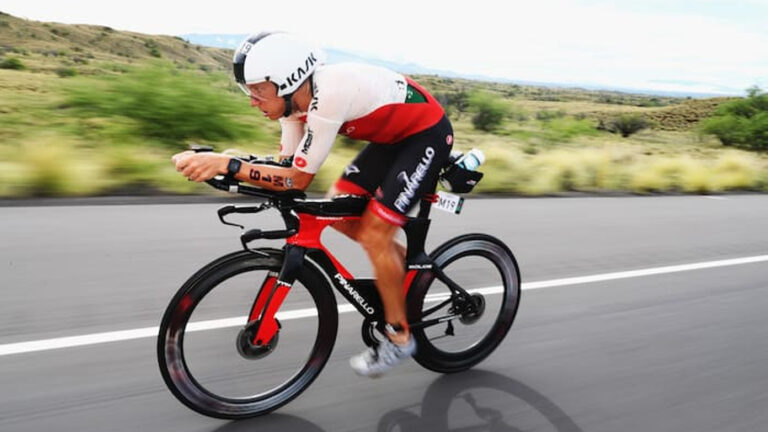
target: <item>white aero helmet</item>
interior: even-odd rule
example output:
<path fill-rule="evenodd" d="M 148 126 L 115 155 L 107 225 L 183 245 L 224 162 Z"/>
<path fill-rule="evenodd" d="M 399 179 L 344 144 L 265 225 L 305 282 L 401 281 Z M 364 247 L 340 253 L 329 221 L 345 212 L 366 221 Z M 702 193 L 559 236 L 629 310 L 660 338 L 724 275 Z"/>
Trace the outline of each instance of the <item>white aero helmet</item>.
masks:
<path fill-rule="evenodd" d="M 277 95 L 288 99 L 324 60 L 324 53 L 318 48 L 287 33 L 275 32 L 266 32 L 256 35 L 251 35 L 243 41 L 235 52 L 233 59 L 233 66 L 235 79 L 240 88 L 250 96 L 250 92 L 246 85 L 269 81 L 277 86 Z"/>

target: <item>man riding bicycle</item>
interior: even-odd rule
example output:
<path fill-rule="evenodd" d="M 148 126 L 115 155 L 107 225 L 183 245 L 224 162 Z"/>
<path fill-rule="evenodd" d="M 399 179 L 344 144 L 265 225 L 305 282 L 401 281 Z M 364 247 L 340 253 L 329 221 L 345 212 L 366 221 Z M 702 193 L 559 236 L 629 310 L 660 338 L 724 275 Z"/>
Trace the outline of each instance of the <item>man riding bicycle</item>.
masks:
<path fill-rule="evenodd" d="M 234 75 L 238 84 L 251 99 L 251 106 L 259 108 L 267 118 L 281 122 L 280 161 L 292 158 L 292 164 L 284 167 L 249 163 L 223 154 L 184 152 L 172 156 L 178 170 L 191 180 L 202 182 L 220 174 L 231 174 L 236 179 L 270 190 L 305 190 L 330 151 L 337 134 L 371 142 L 357 156 L 330 190 L 328 196 L 349 194 L 371 196 L 370 204 L 359 220 L 336 223 L 333 227 L 361 244 L 371 262 L 385 312 L 387 340 L 350 359 L 351 366 L 359 375 L 372 376 L 385 372 L 413 355 L 416 349 L 407 324 L 403 286 L 405 271 L 405 247 L 395 240 L 396 231 L 406 222 L 406 215 L 435 184 L 439 172 L 448 159 L 453 139 L 452 127 L 441 106 L 429 93 L 410 78 L 383 68 L 361 64 L 345 64 L 323 65 L 323 53 L 312 45 L 285 33 L 262 33 L 243 40 L 233 58 Z"/>

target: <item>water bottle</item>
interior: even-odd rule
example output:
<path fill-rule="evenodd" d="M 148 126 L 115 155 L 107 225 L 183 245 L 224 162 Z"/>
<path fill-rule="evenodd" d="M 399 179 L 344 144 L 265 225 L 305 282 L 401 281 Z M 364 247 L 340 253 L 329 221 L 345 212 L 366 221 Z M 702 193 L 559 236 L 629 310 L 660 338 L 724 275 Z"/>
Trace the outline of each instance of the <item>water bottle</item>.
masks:
<path fill-rule="evenodd" d="M 473 171 L 483 164 L 485 160 L 485 156 L 481 150 L 473 148 L 468 153 L 458 160 L 457 164 L 461 167 L 469 171 Z"/>

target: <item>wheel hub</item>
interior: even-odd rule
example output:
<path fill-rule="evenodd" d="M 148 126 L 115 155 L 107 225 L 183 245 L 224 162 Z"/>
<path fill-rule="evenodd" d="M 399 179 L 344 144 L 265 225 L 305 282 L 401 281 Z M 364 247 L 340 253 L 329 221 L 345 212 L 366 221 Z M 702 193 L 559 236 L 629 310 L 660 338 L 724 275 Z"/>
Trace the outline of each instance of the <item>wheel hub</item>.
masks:
<path fill-rule="evenodd" d="M 466 325 L 470 325 L 476 323 L 482 316 L 485 310 L 485 301 L 483 296 L 479 294 L 472 294 L 469 299 L 465 307 L 465 312 L 463 312 L 459 318 L 460 322 Z"/>
<path fill-rule="evenodd" d="M 236 347 L 239 354 L 244 358 L 250 360 L 257 360 L 265 357 L 272 353 L 276 347 L 279 339 L 279 329 L 275 334 L 273 338 L 266 344 L 253 342 L 261 321 L 257 320 L 249 323 L 239 331 L 236 340 Z M 278 328 L 280 324 L 278 320 Z"/>

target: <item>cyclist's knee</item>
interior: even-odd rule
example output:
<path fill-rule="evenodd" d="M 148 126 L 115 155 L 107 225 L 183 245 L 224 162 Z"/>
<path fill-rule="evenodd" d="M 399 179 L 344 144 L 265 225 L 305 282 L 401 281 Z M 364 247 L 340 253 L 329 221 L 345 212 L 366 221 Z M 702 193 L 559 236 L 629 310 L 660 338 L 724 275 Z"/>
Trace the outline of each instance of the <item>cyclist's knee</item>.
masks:
<path fill-rule="evenodd" d="M 362 219 L 357 231 L 357 240 L 366 251 L 370 254 L 391 247 L 394 243 L 395 234 L 398 227 L 394 226 L 383 220 L 375 214 L 367 213 Z"/>
<path fill-rule="evenodd" d="M 383 250 L 393 243 L 393 238 L 384 234 L 384 233 L 374 230 L 368 229 L 362 229 L 358 231 L 358 236 L 357 240 L 366 251 L 370 254 Z"/>

